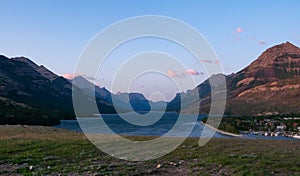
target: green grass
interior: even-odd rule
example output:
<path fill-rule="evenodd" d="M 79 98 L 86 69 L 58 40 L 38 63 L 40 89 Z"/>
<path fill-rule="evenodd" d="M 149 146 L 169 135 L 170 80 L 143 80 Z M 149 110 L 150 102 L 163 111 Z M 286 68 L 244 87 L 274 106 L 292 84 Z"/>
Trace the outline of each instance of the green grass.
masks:
<path fill-rule="evenodd" d="M 64 130 L 60 130 L 46 127 L 12 126 L 1 126 L 0 131 L 0 174 L 11 174 L 16 173 L 25 175 L 60 174 L 70 175 L 71 174 L 91 175 L 95 174 L 102 175 L 300 175 L 300 141 L 277 141 L 257 140 L 235 139 L 212 139 L 208 144 L 203 147 L 198 147 L 198 139 L 187 139 L 179 148 L 163 157 L 153 160 L 142 162 L 132 162 L 116 159 L 100 151 L 95 147 L 85 138 L 83 134 Z M 131 139 L 142 140 L 151 139 L 146 137 L 130 137 Z M 159 164 L 163 166 L 158 169 L 155 167 Z M 30 166 L 34 167 L 30 170 Z"/>

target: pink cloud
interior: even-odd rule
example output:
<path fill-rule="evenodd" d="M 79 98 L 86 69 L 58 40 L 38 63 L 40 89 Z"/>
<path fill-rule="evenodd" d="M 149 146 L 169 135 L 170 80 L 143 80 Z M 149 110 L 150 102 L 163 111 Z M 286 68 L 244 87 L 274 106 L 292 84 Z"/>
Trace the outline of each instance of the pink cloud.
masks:
<path fill-rule="evenodd" d="M 168 70 L 167 73 L 168 76 L 172 78 L 183 78 L 187 75 L 186 74 L 185 72 L 177 72 L 172 70 Z"/>
<path fill-rule="evenodd" d="M 168 70 L 167 73 L 168 76 L 172 78 L 178 77 L 177 76 L 176 72 L 172 70 Z"/>
<path fill-rule="evenodd" d="M 195 75 L 200 75 L 198 74 L 200 73 L 195 70 L 191 69 L 187 69 L 186 72 L 186 74 Z"/>
<path fill-rule="evenodd" d="M 205 59 L 201 59 L 201 62 L 208 63 L 212 63 L 212 61 L 210 60 Z"/>
<path fill-rule="evenodd" d="M 239 33 L 243 32 L 243 29 L 240 27 L 239 26 L 236 30 L 237 33 Z"/>
<path fill-rule="evenodd" d="M 67 74 L 63 74 L 62 76 L 67 79 L 71 79 L 70 80 L 75 78 L 76 77 L 81 76 L 88 80 L 93 81 L 95 81 L 97 79 L 91 76 L 88 76 L 84 74 L 80 74 L 70 73 L 65 73 Z"/>
<path fill-rule="evenodd" d="M 260 41 L 259 44 L 262 45 L 266 45 L 268 43 L 264 41 Z"/>
<path fill-rule="evenodd" d="M 63 74 L 62 76 L 67 79 L 73 79 L 78 76 L 80 76 L 78 74 L 70 73 L 65 73 L 67 74 Z"/>

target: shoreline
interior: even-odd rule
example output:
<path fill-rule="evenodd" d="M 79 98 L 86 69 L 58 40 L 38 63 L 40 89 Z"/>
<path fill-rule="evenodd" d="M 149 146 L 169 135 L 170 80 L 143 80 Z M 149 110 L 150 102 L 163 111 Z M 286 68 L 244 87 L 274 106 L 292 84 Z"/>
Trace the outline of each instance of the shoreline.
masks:
<path fill-rule="evenodd" d="M 50 127 L 36 126 L 6 125 L 0 127 L 0 148 L 2 149 L 0 169 L 2 174 L 11 175 L 30 175 L 34 174 L 39 175 L 141 175 L 171 175 L 175 176 L 188 175 L 252 175 L 260 175 L 263 173 L 268 176 L 270 171 L 278 173 L 277 175 L 299 175 L 300 171 L 295 163 L 299 163 L 299 152 L 300 143 L 293 141 L 289 141 L 283 142 L 279 141 L 259 140 L 244 140 L 244 138 L 212 138 L 209 143 L 203 146 L 199 146 L 199 138 L 187 139 L 173 151 L 162 157 L 148 161 L 130 161 L 116 158 L 100 150 L 89 141 L 83 134 L 61 129 L 55 129 Z M 129 137 L 130 140 L 139 141 L 146 141 L 152 138 L 142 137 Z M 147 151 L 141 149 L 145 157 L 149 157 Z M 242 164 L 248 167 L 241 169 Z M 278 155 L 278 153 L 284 153 L 284 155 Z M 162 142 L 162 146 L 167 147 Z"/>
<path fill-rule="evenodd" d="M 234 137 L 241 138 L 239 137 L 250 139 L 257 139 L 276 140 L 290 140 L 292 139 L 296 140 L 298 138 L 290 138 L 282 136 L 275 137 L 263 136 L 251 134 L 243 134 L 243 133 L 240 135 L 220 130 L 217 130 L 212 127 L 211 128 L 211 129 L 218 132 L 217 134 L 220 135 L 224 136 L 224 138 L 229 137 Z M 82 133 L 81 129 L 79 125 L 76 121 L 72 120 L 68 120 L 66 121 L 65 122 L 65 126 L 53 126 L 54 128 L 58 128 L 65 129 L 73 131 Z M 124 134 L 122 135 L 129 136 L 148 136 L 157 137 L 157 135 L 151 134 L 146 135 L 144 134 Z M 194 135 L 187 137 L 190 138 L 198 138 L 201 136 L 199 135 L 195 135 L 197 134 L 193 133 Z M 205 124 L 203 124 L 199 123 L 202 121 L 197 121 L 197 124 L 201 126 Z M 68 124 L 70 122 L 73 124 Z M 203 128 L 202 126 L 201 128 Z M 198 130 L 200 130 L 199 128 Z M 179 137 L 178 135 L 177 137 Z M 207 126 L 208 128 L 208 125 Z"/>
<path fill-rule="evenodd" d="M 243 135 L 239 134 L 229 133 L 231 132 L 226 132 L 222 130 L 216 128 L 212 126 L 201 121 L 201 123 L 202 125 L 207 127 L 213 130 L 214 131 L 216 131 L 218 133 L 229 136 L 236 137 L 243 137 Z"/>

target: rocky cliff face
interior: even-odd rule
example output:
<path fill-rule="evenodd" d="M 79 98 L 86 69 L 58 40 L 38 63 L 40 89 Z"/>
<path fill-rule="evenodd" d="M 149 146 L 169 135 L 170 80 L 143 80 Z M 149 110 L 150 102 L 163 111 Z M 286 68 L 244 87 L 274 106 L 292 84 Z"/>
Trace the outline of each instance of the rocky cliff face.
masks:
<path fill-rule="evenodd" d="M 240 71 L 238 73 L 226 76 L 227 88 L 227 97 L 226 114 L 241 114 L 254 115 L 252 114 L 300 113 L 300 90 L 300 48 L 288 42 L 271 47 L 261 54 L 258 59 L 253 62 L 248 66 Z M 199 85 L 195 90 L 199 91 L 201 100 L 200 113 L 208 113 L 210 104 L 210 86 L 207 86 L 208 81 L 206 81 Z M 183 110 L 189 113 L 189 109 L 188 107 Z M 189 95 L 186 94 L 182 94 L 181 98 Z M 173 100 L 171 103 L 175 104 Z"/>
<path fill-rule="evenodd" d="M 300 67 L 300 48 L 288 42 L 272 47 L 263 52 L 261 56 L 247 67 L 238 73 L 232 76 L 232 78 L 228 80 L 228 85 L 229 89 L 228 93 L 229 97 L 228 105 L 228 109 L 234 113 L 240 114 L 244 114 L 285 113 L 300 113 L 299 103 L 300 101 L 299 93 L 300 79 L 299 71 Z"/>
<path fill-rule="evenodd" d="M 261 56 L 247 67 L 242 70 L 236 74 L 232 76 L 230 84 L 232 90 L 239 87 L 252 87 L 256 85 L 260 85 L 266 83 L 295 77 L 299 76 L 300 62 L 300 49 L 294 45 L 288 42 L 282 44 L 271 47 L 261 54 Z"/>

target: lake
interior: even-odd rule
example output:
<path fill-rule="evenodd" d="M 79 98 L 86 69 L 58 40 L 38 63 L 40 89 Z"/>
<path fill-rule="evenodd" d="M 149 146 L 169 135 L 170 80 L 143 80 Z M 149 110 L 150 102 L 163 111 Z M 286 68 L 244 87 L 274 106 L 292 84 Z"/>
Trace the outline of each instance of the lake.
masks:
<path fill-rule="evenodd" d="M 204 126 L 200 122 L 202 118 L 207 115 L 199 115 L 196 119 L 194 115 L 183 115 L 179 118 L 184 120 L 181 120 L 179 125 L 177 124 L 179 115 L 176 113 L 167 112 L 162 114 L 158 113 L 151 116 L 154 118 L 148 117 L 140 116 L 140 114 L 130 113 L 122 114 L 121 117 L 117 114 L 101 114 L 103 121 L 100 122 L 100 117 L 81 118 L 77 120 L 62 120 L 60 125 L 54 127 L 80 132 L 84 131 L 88 133 L 105 134 L 112 134 L 116 133 L 120 135 L 145 136 L 171 136 L 182 137 L 187 136 L 192 138 L 207 137 L 203 132 Z M 245 134 L 242 138 L 253 139 L 259 139 L 282 140 L 295 140 L 297 139 L 281 136 L 272 137 L 270 136 L 263 136 L 251 134 Z M 217 133 L 216 132 L 213 136 L 215 138 L 233 138 L 233 137 Z M 206 132 L 214 134 L 214 131 L 206 128 Z M 155 119 L 157 116 L 162 118 Z M 108 126 L 110 130 L 107 130 L 107 126 Z M 83 131 L 81 127 L 85 127 Z M 172 133 L 168 132 L 172 129 Z M 175 131 L 174 126 L 177 126 Z M 139 123 L 141 125 L 134 125 Z M 149 124 L 146 123 L 149 121 Z"/>

